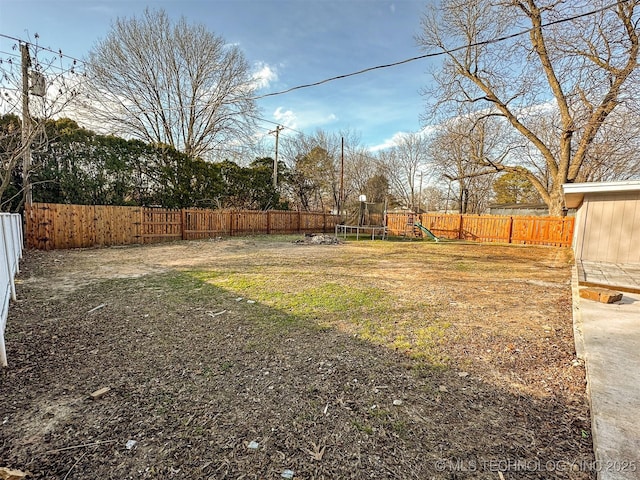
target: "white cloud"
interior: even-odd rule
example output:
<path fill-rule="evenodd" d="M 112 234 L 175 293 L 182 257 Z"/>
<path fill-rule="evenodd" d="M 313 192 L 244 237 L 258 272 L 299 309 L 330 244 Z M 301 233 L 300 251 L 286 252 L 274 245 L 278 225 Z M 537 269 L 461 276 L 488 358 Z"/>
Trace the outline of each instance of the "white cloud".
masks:
<path fill-rule="evenodd" d="M 369 151 L 373 153 L 378 151 L 385 150 L 397 146 L 402 137 L 408 134 L 408 132 L 397 132 L 391 137 L 386 139 L 380 144 L 369 147 Z"/>
<path fill-rule="evenodd" d="M 409 132 L 401 131 L 394 133 L 391 137 L 386 139 L 380 144 L 369 147 L 369 151 L 373 153 L 391 148 L 397 146 L 401 142 L 402 138 L 408 135 L 414 135 L 418 133 L 422 135 L 427 136 L 434 132 L 438 128 L 433 126 L 426 126 L 418 132 Z"/>
<path fill-rule="evenodd" d="M 326 114 L 321 112 L 313 111 L 307 111 L 303 113 L 296 113 L 289 109 L 279 106 L 273 113 L 274 120 L 284 126 L 294 129 L 321 128 L 321 126 L 333 123 L 339 120 L 338 116 L 333 113 Z"/>
<path fill-rule="evenodd" d="M 395 14 L 396 8 L 395 4 L 393 3 L 392 3 L 389 8 L 392 14 Z"/>
<path fill-rule="evenodd" d="M 297 128 L 297 117 L 294 112 L 290 110 L 286 110 L 282 107 L 278 107 L 273 113 L 273 118 L 279 123 L 285 126 L 293 129 Z"/>
<path fill-rule="evenodd" d="M 270 86 L 272 82 L 277 81 L 278 77 L 277 71 L 275 67 L 271 66 L 263 62 L 259 62 L 254 65 L 254 71 L 252 75 L 253 80 L 257 89 L 261 89 L 266 88 Z"/>

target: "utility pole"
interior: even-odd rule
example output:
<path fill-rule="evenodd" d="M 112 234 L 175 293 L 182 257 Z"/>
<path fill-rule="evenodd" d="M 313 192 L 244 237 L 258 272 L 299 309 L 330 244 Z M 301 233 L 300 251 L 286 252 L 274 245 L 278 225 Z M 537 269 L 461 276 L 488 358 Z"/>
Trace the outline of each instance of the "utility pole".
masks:
<path fill-rule="evenodd" d="M 341 159 L 340 182 L 339 197 L 338 214 L 341 220 L 342 218 L 342 211 L 344 199 L 344 136 L 341 139 Z"/>
<path fill-rule="evenodd" d="M 282 126 L 278 125 L 275 130 L 269 132 L 269 134 L 275 134 L 275 156 L 273 170 L 273 187 L 275 191 L 277 188 L 277 180 L 278 158 L 279 132 L 285 128 Z"/>
<path fill-rule="evenodd" d="M 30 146 L 31 136 L 31 119 L 29 109 L 29 68 L 31 64 L 28 44 L 20 44 L 21 56 L 22 90 L 22 138 L 23 160 L 23 187 L 24 191 L 25 207 L 29 207 L 32 202 L 32 192 L 30 180 L 31 158 L 31 150 Z"/>
<path fill-rule="evenodd" d="M 421 170 L 420 175 L 419 189 L 418 196 L 418 212 L 416 213 L 421 213 L 420 210 L 421 210 L 422 192 L 423 173 Z"/>

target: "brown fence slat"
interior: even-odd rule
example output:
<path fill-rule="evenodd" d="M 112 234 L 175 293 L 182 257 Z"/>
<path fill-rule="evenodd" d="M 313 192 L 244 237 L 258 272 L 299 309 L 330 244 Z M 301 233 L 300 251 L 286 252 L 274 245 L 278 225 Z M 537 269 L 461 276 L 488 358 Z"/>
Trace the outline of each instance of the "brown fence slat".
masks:
<path fill-rule="evenodd" d="M 574 217 L 503 216 L 483 215 L 435 214 L 429 213 L 420 215 L 420 222 L 438 237 L 452 239 L 459 239 L 482 242 L 493 242 L 556 246 L 570 246 L 572 241 L 574 224 Z M 389 235 L 405 235 L 414 231 L 408 229 L 408 222 L 410 215 L 403 213 L 390 213 L 387 217 L 387 227 Z"/>
<path fill-rule="evenodd" d="M 513 226 L 512 243 L 545 245 L 556 246 L 566 246 L 570 245 L 573 237 L 574 217 L 532 217 L 513 217 Z"/>
<path fill-rule="evenodd" d="M 144 207 L 142 214 L 142 226 L 141 243 L 153 243 L 179 240 L 183 237 L 182 228 L 181 211 L 174 209 L 154 208 Z"/>
<path fill-rule="evenodd" d="M 424 225 L 435 235 L 442 238 L 458 239 L 460 235 L 461 220 L 461 216 L 453 214 L 423 214 L 421 217 L 421 223 Z"/>
<path fill-rule="evenodd" d="M 500 242 L 509 243 L 509 233 L 511 217 L 503 216 L 482 216 L 462 215 L 461 239 L 482 242 Z"/>
<path fill-rule="evenodd" d="M 309 232 L 332 232 L 339 220 L 337 216 L 323 213 L 280 211 L 230 211 L 199 209 L 187 209 L 179 210 L 159 208 L 112 206 L 88 206 L 35 203 L 25 211 L 27 228 L 25 237 L 29 248 L 52 249 L 135 244 L 236 235 L 259 234 L 285 234 Z M 533 217 L 439 214 L 421 214 L 418 220 L 438 237 L 476 241 L 558 246 L 570 246 L 573 234 L 574 222 L 573 217 Z M 414 235 L 413 220 L 416 216 L 404 214 L 387 214 L 387 228 L 389 235 Z"/>
<path fill-rule="evenodd" d="M 34 204 L 25 211 L 27 218 L 27 247 L 32 248 L 44 249 L 86 247 L 97 245 L 119 245 L 133 243 L 138 243 L 139 207 L 99 206 L 86 206 L 55 204 Z"/>
<path fill-rule="evenodd" d="M 51 249 L 152 243 L 185 239 L 211 238 L 220 236 L 273 233 L 296 233 L 314 231 L 333 231 L 339 218 L 329 214 L 285 211 L 229 211 L 198 209 L 186 209 L 180 210 L 142 207 L 69 205 L 36 203 L 25 211 L 27 222 L 26 240 L 28 248 Z"/>
<path fill-rule="evenodd" d="M 184 221 L 184 225 L 183 238 L 189 240 L 205 238 L 212 238 L 227 235 L 229 235 L 229 219 L 232 212 L 215 210 L 195 209 L 183 209 Z"/>

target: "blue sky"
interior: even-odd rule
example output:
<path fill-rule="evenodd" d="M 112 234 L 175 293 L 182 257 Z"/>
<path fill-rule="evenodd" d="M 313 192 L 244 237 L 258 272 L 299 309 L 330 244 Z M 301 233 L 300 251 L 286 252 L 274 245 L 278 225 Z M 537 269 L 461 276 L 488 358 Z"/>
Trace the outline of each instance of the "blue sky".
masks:
<path fill-rule="evenodd" d="M 390 63 L 422 54 L 414 39 L 420 28 L 420 18 L 427 0 L 201 0 L 194 1 L 82 0 L 67 1 L 17 0 L 0 0 L 0 33 L 29 40 L 37 33 L 40 44 L 78 58 L 84 58 L 96 41 L 108 34 L 113 18 L 137 15 L 147 7 L 162 8 L 173 18 L 186 17 L 188 21 L 203 23 L 208 29 L 240 47 L 255 70 L 262 72 L 264 86 L 258 94 L 274 92 L 377 65 Z M 363 144 L 374 150 L 389 143 L 399 132 L 418 131 L 421 127 L 419 117 L 426 102 L 418 91 L 431 80 L 427 73 L 433 60 L 422 60 L 392 68 L 380 70 L 314 87 L 260 100 L 261 117 L 311 134 L 318 128 L 331 132 L 347 129 L 359 132 Z M 11 52 L 12 41 L 0 37 L 0 51 Z M 274 128 L 274 124 L 263 122 L 264 131 Z"/>

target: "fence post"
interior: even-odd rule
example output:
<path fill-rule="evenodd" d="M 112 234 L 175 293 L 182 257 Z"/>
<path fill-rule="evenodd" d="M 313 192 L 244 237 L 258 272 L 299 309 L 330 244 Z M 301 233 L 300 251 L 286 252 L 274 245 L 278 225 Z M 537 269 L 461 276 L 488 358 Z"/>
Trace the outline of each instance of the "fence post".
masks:
<path fill-rule="evenodd" d="M 56 243 L 56 238 L 55 234 L 56 228 L 56 220 L 60 215 L 60 210 L 53 204 L 45 204 L 46 206 L 42 208 L 42 212 L 46 212 L 46 218 L 44 224 L 44 240 L 45 250 L 50 250 L 60 248 Z"/>
<path fill-rule="evenodd" d="M 137 235 L 139 244 L 144 244 L 144 239 L 143 235 L 144 231 L 143 221 L 144 219 L 144 212 L 143 214 L 144 207 L 140 206 L 138 209 L 138 230 Z"/>
<path fill-rule="evenodd" d="M 302 211 L 298 210 L 297 219 L 298 224 L 297 231 L 299 233 L 303 232 L 302 231 L 301 218 L 301 212 Z"/>
<path fill-rule="evenodd" d="M 187 239 L 186 230 L 186 218 L 185 209 L 181 207 L 180 211 L 181 217 L 181 227 L 180 225 L 181 231 L 181 237 L 182 241 Z"/>
<path fill-rule="evenodd" d="M 564 241 L 565 237 L 565 230 L 569 230 L 570 235 L 566 235 L 568 237 L 569 243 L 568 245 L 571 246 L 573 243 L 573 236 L 574 216 L 569 223 L 569 217 L 563 217 L 561 227 L 560 247 L 566 243 Z"/>
<path fill-rule="evenodd" d="M 266 223 L 267 235 L 270 235 L 271 233 L 271 210 L 267 210 L 266 215 L 267 213 L 267 221 Z"/>
<path fill-rule="evenodd" d="M 513 216 L 511 216 L 509 217 L 508 234 L 508 243 L 512 243 L 512 239 L 513 223 Z"/>

